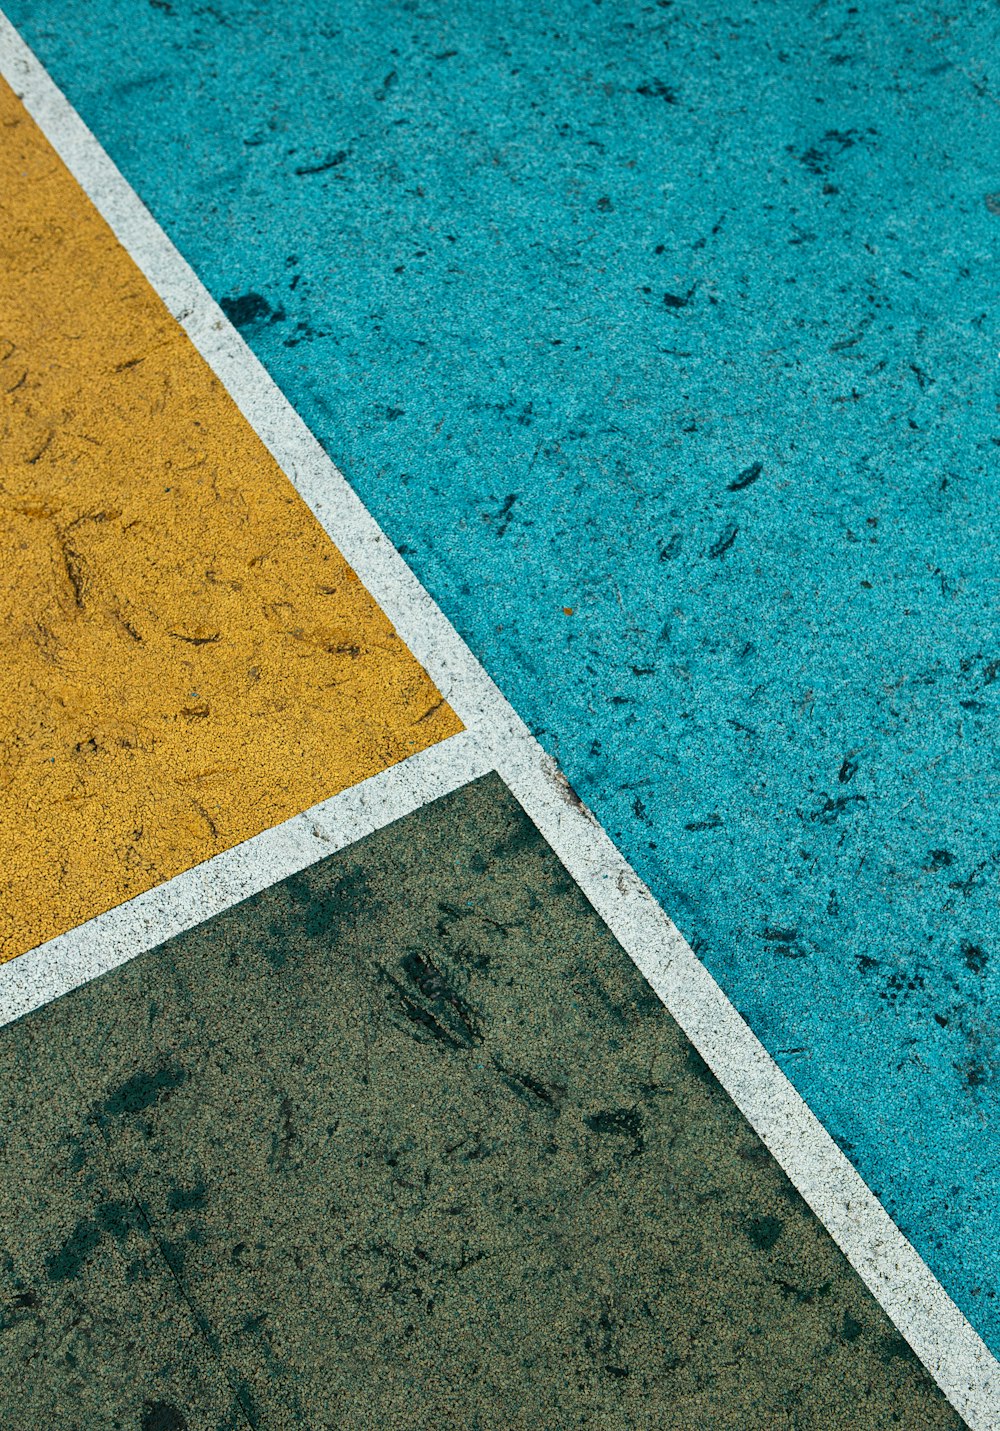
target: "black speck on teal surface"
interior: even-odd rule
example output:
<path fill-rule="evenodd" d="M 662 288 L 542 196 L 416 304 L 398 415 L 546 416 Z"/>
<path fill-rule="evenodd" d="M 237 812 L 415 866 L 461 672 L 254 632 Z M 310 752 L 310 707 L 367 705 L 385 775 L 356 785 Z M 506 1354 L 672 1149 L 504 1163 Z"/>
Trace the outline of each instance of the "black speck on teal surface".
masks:
<path fill-rule="evenodd" d="M 0 1032 L 0 1424 L 12 1431 L 221 1431 L 229 1427 L 593 1431 L 867 1431 L 959 1428 L 961 1423 L 498 780 L 493 776 L 422 811 Z"/>

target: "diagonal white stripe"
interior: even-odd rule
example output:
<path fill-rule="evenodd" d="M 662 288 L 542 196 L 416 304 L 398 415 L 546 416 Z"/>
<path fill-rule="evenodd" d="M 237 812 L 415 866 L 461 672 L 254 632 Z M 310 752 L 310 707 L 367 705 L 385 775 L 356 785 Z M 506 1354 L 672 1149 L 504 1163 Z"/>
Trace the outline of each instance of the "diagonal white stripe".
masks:
<path fill-rule="evenodd" d="M 413 755 L 349 789 L 49 941 L 0 967 L 0 1026 L 5 1025 L 253 895 L 472 781 L 492 768 L 482 757 L 475 737 L 465 731 Z"/>
<path fill-rule="evenodd" d="M 408 567 L 351 488 L 9 22 L 0 14 L 0 70 L 92 201 L 215 372 L 334 541 L 475 738 L 485 765 L 496 767 L 521 804 L 914 1350 L 973 1431 L 1000 1431 L 1000 1365 L 775 1063 L 589 811 L 575 798 L 562 776 Z M 26 954 L 0 972 L 13 978 Z M 69 959 L 76 930 L 62 947 Z"/>

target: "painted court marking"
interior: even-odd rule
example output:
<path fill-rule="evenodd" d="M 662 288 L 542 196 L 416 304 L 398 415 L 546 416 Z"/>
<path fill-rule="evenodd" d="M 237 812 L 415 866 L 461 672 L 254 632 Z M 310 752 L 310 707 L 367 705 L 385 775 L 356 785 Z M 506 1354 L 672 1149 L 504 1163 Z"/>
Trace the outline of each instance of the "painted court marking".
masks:
<path fill-rule="evenodd" d="M 6 84 L 0 86 L 0 385 L 5 393 L 0 452 L 5 484 L 0 494 L 1 782 L 6 800 L 0 892 L 0 961 L 17 956 L 461 729 L 456 717 L 235 405 Z"/>
<path fill-rule="evenodd" d="M 5 17 L 0 14 L 0 70 L 79 183 L 200 352 L 469 731 L 323 804 L 326 845 L 307 833 L 314 810 L 281 827 L 277 844 L 288 858 L 316 859 L 396 817 L 376 808 L 397 772 L 419 760 L 436 770 L 434 751 L 452 751 L 443 762 L 455 778 L 463 762 L 478 774 L 495 768 L 579 885 L 952 1403 L 974 1431 L 1000 1429 L 1000 1365 L 735 1009 L 598 823 L 572 793 L 565 780 L 405 563 L 318 443 Z M 155 902 L 174 899 L 164 891 L 184 882 L 174 916 L 197 889 L 218 902 L 192 916 L 191 924 L 233 902 L 223 891 L 264 870 L 252 841 L 10 963 L 0 970 L 0 990 L 31 968 L 39 975 L 26 1010 L 88 979 L 105 937 L 124 959 L 167 936 L 146 939 Z M 265 884 L 288 873 L 267 863 Z M 215 867 L 227 872 L 212 893 Z M 376 797 L 353 800 L 364 789 Z"/>
<path fill-rule="evenodd" d="M 259 892 L 476 779 L 492 769 L 481 757 L 475 737 L 464 731 L 411 756 L 290 819 L 191 868 L 156 887 L 7 962 L 0 973 L 0 1028 Z"/>

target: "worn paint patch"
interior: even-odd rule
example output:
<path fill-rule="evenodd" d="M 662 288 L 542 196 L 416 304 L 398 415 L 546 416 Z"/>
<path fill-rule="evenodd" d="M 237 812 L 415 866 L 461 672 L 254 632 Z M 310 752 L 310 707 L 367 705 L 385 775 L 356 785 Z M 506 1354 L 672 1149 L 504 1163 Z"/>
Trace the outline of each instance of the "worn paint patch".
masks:
<path fill-rule="evenodd" d="M 111 1161 L 99 1128 L 81 1118 L 69 1119 L 66 1095 L 73 1082 L 64 1067 L 57 1076 L 64 1092 L 47 1082 L 55 1072 L 50 1050 L 27 1023 L 0 1040 L 0 1065 L 3 1138 L 0 1142 L 0 1338 L 4 1371 L 0 1393 L 0 1419 L 8 1427 L 100 1431 L 236 1431 L 247 1426 L 236 1394 L 212 1359 L 207 1330 L 166 1268 L 154 1229 Z"/>
<path fill-rule="evenodd" d="M 192 1396 L 193 1370 L 232 1388 L 251 1425 L 422 1428 L 456 1426 L 498 1431 L 600 1427 L 607 1431 L 888 1430 L 957 1431 L 960 1421 L 498 778 L 492 775 L 400 821 L 4 1030 L 0 1038 L 0 1126 L 14 1125 L 10 1155 L 0 1154 L 0 1220 L 9 1254 L 0 1267 L 0 1297 L 35 1299 L 10 1355 L 32 1372 L 0 1380 L 0 1422 L 68 1428 L 66 1415 L 45 1415 L 71 1374 L 60 1360 L 59 1327 L 117 1305 L 111 1320 L 145 1338 L 137 1375 L 121 1339 L 78 1354 L 71 1381 L 102 1413 L 85 1424 L 126 1425 L 134 1401 L 169 1402 L 192 1428 L 213 1425 Z M 181 1292 L 201 1333 L 186 1386 L 151 1373 L 175 1332 L 144 1320 L 161 1283 Z M 129 1280 L 151 1238 L 157 1249 L 133 1293 Z"/>
<path fill-rule="evenodd" d="M 0 855 L 0 959 L 9 958 L 461 729 L 458 721 L 151 289 L 6 87 L 0 84 L 0 469 L 0 786 L 4 807 Z"/>

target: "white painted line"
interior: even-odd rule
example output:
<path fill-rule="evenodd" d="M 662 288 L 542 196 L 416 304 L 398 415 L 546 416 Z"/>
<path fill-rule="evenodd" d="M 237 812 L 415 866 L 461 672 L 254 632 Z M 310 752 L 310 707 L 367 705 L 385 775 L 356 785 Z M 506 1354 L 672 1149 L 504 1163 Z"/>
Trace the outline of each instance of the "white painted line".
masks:
<path fill-rule="evenodd" d="M 171 938 L 447 794 L 490 771 L 474 736 L 464 731 L 415 754 L 339 794 L 51 940 L 0 966 L 0 1026 L 13 1021 Z"/>
<path fill-rule="evenodd" d="M 493 683 L 241 338 L 8 21 L 0 15 L 0 69 L 90 198 L 255 428 L 329 534 L 480 745 L 484 766 L 495 767 L 708 1064 L 973 1431 L 1000 1431 L 1000 1365 L 786 1078 L 591 814 L 574 798 L 561 774 Z"/>

